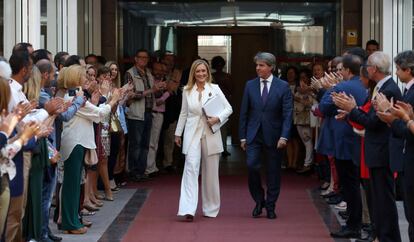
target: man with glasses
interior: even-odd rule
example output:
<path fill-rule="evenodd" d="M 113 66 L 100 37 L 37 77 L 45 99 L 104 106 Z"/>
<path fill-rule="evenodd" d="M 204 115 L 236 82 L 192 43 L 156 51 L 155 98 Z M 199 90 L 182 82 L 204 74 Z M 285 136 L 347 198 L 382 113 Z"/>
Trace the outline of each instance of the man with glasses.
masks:
<path fill-rule="evenodd" d="M 126 113 L 129 134 L 128 157 L 128 167 L 132 180 L 138 182 L 146 180 L 148 177 L 145 173 L 147 162 L 147 157 L 149 148 L 151 125 L 152 127 L 152 111 L 154 104 L 155 93 L 161 89 L 165 83 L 161 83 L 158 85 L 154 85 L 154 79 L 150 71 L 147 67 L 149 60 L 149 55 L 148 51 L 144 49 L 141 49 L 136 52 L 135 58 L 134 56 L 135 65 L 126 72 L 125 77 L 125 83 L 132 83 L 134 87 L 134 91 L 128 98 L 127 103 L 128 109 Z"/>

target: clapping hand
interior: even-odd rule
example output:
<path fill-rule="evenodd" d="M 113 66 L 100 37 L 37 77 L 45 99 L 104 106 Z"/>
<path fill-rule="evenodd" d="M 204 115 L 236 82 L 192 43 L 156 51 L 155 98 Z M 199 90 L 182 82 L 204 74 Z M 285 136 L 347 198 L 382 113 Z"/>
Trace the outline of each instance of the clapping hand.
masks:
<path fill-rule="evenodd" d="M 400 119 L 404 120 L 406 122 L 410 120 L 414 119 L 413 108 L 410 104 L 401 101 L 397 101 L 397 102 L 390 110 L 391 113 L 396 116 Z"/>
<path fill-rule="evenodd" d="M 44 108 L 49 114 L 50 115 L 56 115 L 61 113 L 65 111 L 65 108 L 63 107 L 66 107 L 65 102 L 62 98 L 57 97 L 51 99 L 47 102 L 45 103 Z"/>
<path fill-rule="evenodd" d="M 343 110 L 347 112 L 349 112 L 357 106 L 356 102 L 353 96 L 351 95 L 348 96 L 348 95 L 343 92 L 339 93 L 332 92 L 331 95 L 332 99 L 336 106 Z"/>
<path fill-rule="evenodd" d="M 111 81 L 106 79 L 102 81 L 100 86 L 99 89 L 100 93 L 104 96 L 107 97 L 109 92 L 111 89 Z"/>
<path fill-rule="evenodd" d="M 375 110 L 380 112 L 384 112 L 388 111 L 392 107 L 394 103 L 393 98 L 389 101 L 386 96 L 382 93 L 379 93 L 375 96 L 374 101 L 375 105 L 374 106 Z"/>
<path fill-rule="evenodd" d="M 0 131 L 5 133 L 7 137 L 9 137 L 18 123 L 21 119 L 20 111 L 15 112 L 11 112 L 7 114 L 6 110 L 3 110 L 1 114 L 0 125 Z"/>
<path fill-rule="evenodd" d="M 398 117 L 390 112 L 377 111 L 377 113 L 376 113 L 379 118 L 379 119 L 388 124 L 391 124 L 394 120 L 398 119 Z"/>
<path fill-rule="evenodd" d="M 322 85 L 320 81 L 321 80 L 316 79 L 315 77 L 311 77 L 311 88 L 317 91 L 321 89 L 322 89 Z"/>
<path fill-rule="evenodd" d="M 29 140 L 36 135 L 40 134 L 39 133 L 40 127 L 37 122 L 33 121 L 29 121 L 28 123 L 25 123 L 18 133 L 17 136 L 20 141 L 21 141 L 22 145 L 25 145 L 28 141 Z"/>
<path fill-rule="evenodd" d="M 336 110 L 339 112 L 337 113 L 339 114 L 335 115 L 335 119 L 338 120 L 345 120 L 347 115 L 349 114 L 348 112 L 341 109 Z"/>

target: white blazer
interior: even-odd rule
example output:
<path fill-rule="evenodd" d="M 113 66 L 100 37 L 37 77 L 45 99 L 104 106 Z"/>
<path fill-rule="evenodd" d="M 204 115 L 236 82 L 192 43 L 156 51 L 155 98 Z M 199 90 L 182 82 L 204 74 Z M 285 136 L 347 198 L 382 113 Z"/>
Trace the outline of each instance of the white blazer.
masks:
<path fill-rule="evenodd" d="M 199 94 L 196 89 L 196 84 L 191 90 L 187 90 L 184 88 L 182 101 L 182 105 L 180 114 L 175 133 L 176 136 L 182 136 L 184 130 L 184 134 L 182 146 L 182 153 L 187 154 L 190 145 L 194 138 L 202 138 L 200 137 L 195 137 L 197 127 L 200 121 L 204 116 L 198 100 Z M 208 100 L 216 95 L 217 95 L 222 99 L 225 104 L 225 107 L 220 114 L 218 118 L 222 121 L 227 119 L 231 115 L 233 111 L 231 106 L 225 97 L 223 93 L 217 84 L 213 84 L 207 83 L 203 92 L 201 103 L 204 104 Z M 213 133 L 210 128 L 206 127 L 205 131 L 207 147 L 207 154 L 210 155 L 223 152 L 223 146 L 221 138 L 221 132 Z"/>

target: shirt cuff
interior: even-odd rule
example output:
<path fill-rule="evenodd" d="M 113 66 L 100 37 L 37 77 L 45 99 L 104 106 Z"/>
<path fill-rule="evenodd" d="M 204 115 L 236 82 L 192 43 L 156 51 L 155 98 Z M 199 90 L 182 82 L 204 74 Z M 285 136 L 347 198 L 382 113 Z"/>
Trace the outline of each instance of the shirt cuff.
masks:
<path fill-rule="evenodd" d="M 0 134 L 3 134 L 7 139 L 9 137 L 5 132 L 1 131 L 0 130 Z"/>
<path fill-rule="evenodd" d="M 280 140 L 283 140 L 288 141 L 288 139 L 284 137 L 280 137 L 279 141 Z"/>
<path fill-rule="evenodd" d="M 246 139 L 241 139 L 240 142 L 246 142 Z"/>

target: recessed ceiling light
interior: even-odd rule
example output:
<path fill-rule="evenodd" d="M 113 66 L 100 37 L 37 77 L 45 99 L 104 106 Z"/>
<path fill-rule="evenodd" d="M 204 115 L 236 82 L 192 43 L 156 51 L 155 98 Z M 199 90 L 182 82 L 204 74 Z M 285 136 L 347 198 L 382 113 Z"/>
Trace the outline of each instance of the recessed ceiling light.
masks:
<path fill-rule="evenodd" d="M 159 3 L 154 1 L 150 3 L 153 5 L 157 5 Z"/>

